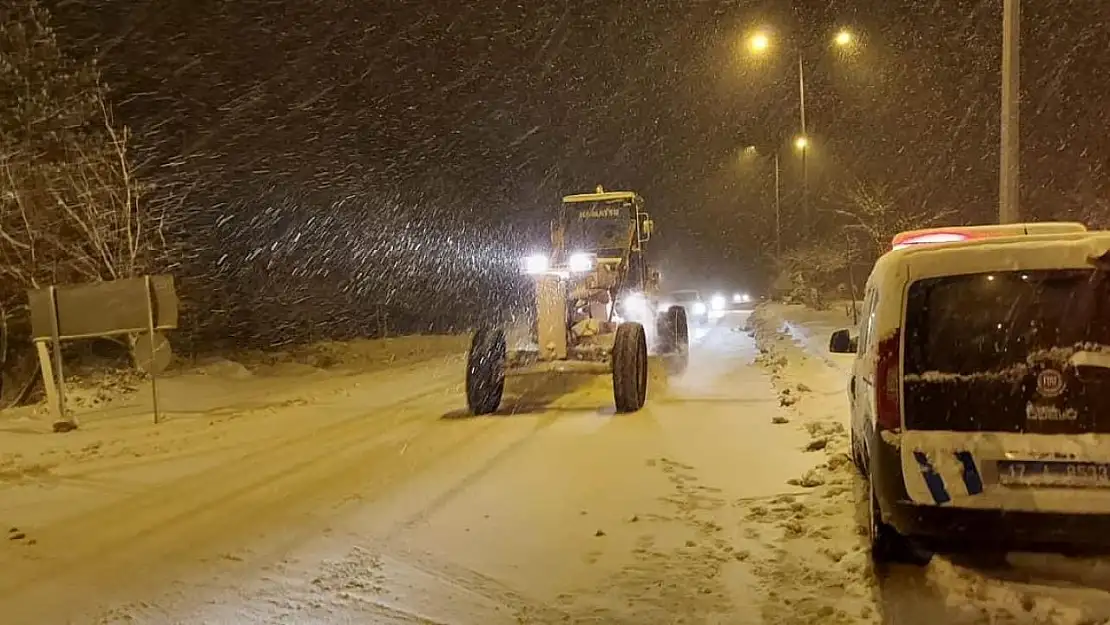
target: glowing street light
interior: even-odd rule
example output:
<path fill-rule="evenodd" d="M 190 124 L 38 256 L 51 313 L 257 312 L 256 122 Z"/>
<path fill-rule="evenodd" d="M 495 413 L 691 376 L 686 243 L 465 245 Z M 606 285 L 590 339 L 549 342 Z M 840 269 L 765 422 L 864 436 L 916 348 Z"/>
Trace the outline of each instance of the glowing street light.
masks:
<path fill-rule="evenodd" d="M 796 148 L 801 152 L 802 164 L 803 196 L 802 204 L 804 208 L 808 206 L 808 170 L 807 166 L 808 142 L 806 138 L 808 131 L 806 120 L 806 80 L 802 46 L 797 44 L 798 101 L 799 105 L 800 136 L 794 142 Z M 753 55 L 761 55 L 769 50 L 771 42 L 767 34 L 762 31 L 757 31 L 748 39 L 748 47 Z M 833 37 L 833 43 L 839 48 L 849 49 L 854 47 L 857 39 L 852 32 L 845 28 L 838 31 Z M 807 214 L 809 210 L 802 208 Z"/>
<path fill-rule="evenodd" d="M 770 47 L 770 39 L 765 33 L 759 32 L 752 36 L 749 41 L 749 46 L 752 52 L 758 54 L 765 52 Z"/>

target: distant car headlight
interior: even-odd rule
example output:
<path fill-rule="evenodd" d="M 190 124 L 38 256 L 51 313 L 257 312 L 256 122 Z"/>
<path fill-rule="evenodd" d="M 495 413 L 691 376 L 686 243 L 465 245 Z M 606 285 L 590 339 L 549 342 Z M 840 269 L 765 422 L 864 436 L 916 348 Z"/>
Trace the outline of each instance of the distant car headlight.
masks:
<path fill-rule="evenodd" d="M 545 273 L 549 269 L 550 261 L 546 255 L 533 255 L 525 258 L 524 261 L 524 268 L 525 272 L 532 275 Z"/>
<path fill-rule="evenodd" d="M 713 310 L 718 311 L 723 310 L 726 305 L 726 301 L 723 295 L 716 294 L 712 297 L 710 303 Z"/>
<path fill-rule="evenodd" d="M 571 254 L 568 260 L 568 265 L 571 272 L 585 272 L 591 270 L 593 266 L 593 260 L 589 254 L 581 253 Z"/>
<path fill-rule="evenodd" d="M 695 302 L 692 308 L 694 315 L 702 315 L 706 314 L 708 310 L 706 304 L 702 302 Z"/>
<path fill-rule="evenodd" d="M 647 305 L 647 300 L 643 294 L 635 293 L 626 296 L 623 301 L 623 307 L 626 312 L 640 312 L 646 309 Z"/>
<path fill-rule="evenodd" d="M 750 295 L 746 293 L 736 293 L 732 299 L 733 303 L 746 303 L 751 301 Z"/>

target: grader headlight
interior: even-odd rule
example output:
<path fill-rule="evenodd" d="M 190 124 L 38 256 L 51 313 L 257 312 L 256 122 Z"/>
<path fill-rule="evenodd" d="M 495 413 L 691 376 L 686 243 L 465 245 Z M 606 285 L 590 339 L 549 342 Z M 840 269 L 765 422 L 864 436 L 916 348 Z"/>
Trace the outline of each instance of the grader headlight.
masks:
<path fill-rule="evenodd" d="M 574 273 L 581 273 L 589 271 L 593 268 L 593 259 L 589 254 L 583 253 L 575 253 L 570 256 L 568 260 L 568 266 L 570 271 Z"/>
<path fill-rule="evenodd" d="M 547 272 L 550 266 L 550 259 L 545 255 L 537 254 L 526 257 L 523 262 L 524 269 L 525 273 L 532 275 L 539 275 Z"/>

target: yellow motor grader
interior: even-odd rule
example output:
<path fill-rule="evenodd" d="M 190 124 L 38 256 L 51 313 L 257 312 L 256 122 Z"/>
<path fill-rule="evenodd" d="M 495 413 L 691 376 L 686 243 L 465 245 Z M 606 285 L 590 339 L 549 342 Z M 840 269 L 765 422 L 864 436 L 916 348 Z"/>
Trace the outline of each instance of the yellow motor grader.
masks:
<path fill-rule="evenodd" d="M 629 191 L 605 191 L 600 185 L 594 193 L 564 196 L 558 218 L 552 222 L 551 253 L 525 257 L 522 270 L 535 280 L 535 315 L 529 343 L 509 349 L 504 328 L 483 326 L 473 335 L 468 355 L 466 389 L 469 410 L 475 415 L 494 413 L 501 403 L 506 376 L 538 372 L 611 373 L 616 412 L 635 412 L 644 406 L 647 392 L 649 352 L 664 359 L 669 373 L 682 373 L 688 364 L 689 339 L 686 309 L 681 306 L 659 306 L 659 273 L 650 268 L 644 251 L 655 226 L 637 193 Z"/>

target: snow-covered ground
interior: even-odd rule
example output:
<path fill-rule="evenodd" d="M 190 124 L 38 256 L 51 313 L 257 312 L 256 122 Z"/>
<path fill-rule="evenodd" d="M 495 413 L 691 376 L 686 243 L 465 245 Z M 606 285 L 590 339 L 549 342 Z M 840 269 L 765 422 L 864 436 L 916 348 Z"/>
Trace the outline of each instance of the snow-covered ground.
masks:
<path fill-rule="evenodd" d="M 864 554 L 851 551 L 851 574 L 837 581 L 848 589 L 847 595 L 870 594 L 872 604 L 868 607 L 882 615 L 882 622 L 891 624 L 974 623 L 1040 624 L 1045 623 L 1076 625 L 1110 622 L 1110 561 L 1035 554 L 1010 554 L 1003 563 L 975 567 L 958 564 L 947 558 L 936 557 L 927 568 L 896 567 L 878 579 L 868 565 L 858 569 L 854 566 Z M 823 370 L 830 383 L 837 378 L 843 396 L 852 357 L 827 354 L 828 335 L 837 328 L 851 327 L 850 308 L 840 307 L 820 313 L 797 306 L 764 307 L 759 316 L 767 320 L 765 335 L 781 345 L 771 352 L 785 355 L 783 379 L 814 380 Z M 851 464 L 845 461 L 846 440 L 838 431 L 826 449 L 834 452 L 836 470 L 826 477 L 834 486 L 823 494 L 830 514 L 837 517 L 836 528 L 844 527 L 844 518 L 853 512 L 861 525 L 863 518 L 859 481 Z M 850 543 L 843 534 L 830 548 Z M 797 404 L 807 413 L 808 396 Z M 844 406 L 843 399 L 819 404 Z M 807 579 L 803 572 L 797 579 Z M 855 488 L 842 488 L 853 483 Z M 817 573 L 818 580 L 826 573 Z"/>
<path fill-rule="evenodd" d="M 302 356 L 197 364 L 160 381 L 167 421 L 152 425 L 146 389 L 85 412 L 78 432 L 50 435 L 46 416 L 29 410 L 0 415 L 0 521 L 11 528 L 0 552 L 0 623 L 531 623 L 724 624 L 901 623 L 1096 623 L 1110 615 L 1110 580 L 1101 565 L 1030 556 L 1005 573 L 975 571 L 938 559 L 924 570 L 896 569 L 880 580 L 871 572 L 856 504 L 859 481 L 847 458 L 846 358 L 825 353 L 829 331 L 847 324 L 843 310 L 820 313 L 770 305 L 752 315 L 730 314 L 695 336 L 691 369 L 670 381 L 654 371 L 648 406 L 636 415 L 614 415 L 607 377 L 532 378 L 513 381 L 499 415 L 468 418 L 461 388 L 466 337 L 399 339 L 391 345 L 333 346 L 319 359 Z"/>

